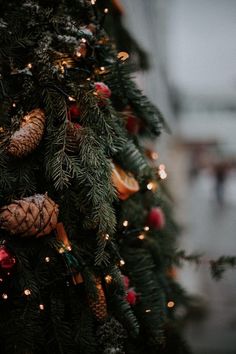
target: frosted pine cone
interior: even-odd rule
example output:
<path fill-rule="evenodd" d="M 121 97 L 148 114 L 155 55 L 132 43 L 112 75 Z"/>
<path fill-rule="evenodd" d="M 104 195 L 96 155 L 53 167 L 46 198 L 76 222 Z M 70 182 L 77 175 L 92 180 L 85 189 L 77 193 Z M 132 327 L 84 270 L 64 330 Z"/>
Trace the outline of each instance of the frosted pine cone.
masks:
<path fill-rule="evenodd" d="M 23 237 L 28 236 L 37 236 L 35 237 L 43 236 L 48 234 L 56 227 L 58 215 L 59 211 L 58 206 L 55 202 L 46 195 L 35 194 L 36 195 L 19 200 L 13 201 L 13 203 L 3 207 L 0 210 L 0 224 L 1 228 L 5 229 L 12 234 L 18 234 Z"/>
<path fill-rule="evenodd" d="M 44 130 L 45 122 L 45 116 L 44 112 L 40 109 L 35 109 L 23 117 L 21 124 L 20 129 L 18 130 L 11 136 L 9 144 L 7 149 L 9 154 L 16 157 L 21 157 L 25 156 L 34 150 L 39 144 L 42 138 Z"/>

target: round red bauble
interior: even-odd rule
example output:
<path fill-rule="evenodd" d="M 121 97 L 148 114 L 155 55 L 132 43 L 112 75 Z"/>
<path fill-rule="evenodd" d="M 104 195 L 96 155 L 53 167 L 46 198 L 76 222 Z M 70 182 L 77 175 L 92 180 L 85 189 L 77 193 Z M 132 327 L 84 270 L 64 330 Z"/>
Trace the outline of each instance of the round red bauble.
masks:
<path fill-rule="evenodd" d="M 125 289 L 128 290 L 130 282 L 129 278 L 127 276 L 123 276 L 123 281 Z"/>
<path fill-rule="evenodd" d="M 148 215 L 147 220 L 147 222 L 148 226 L 152 227 L 158 230 L 161 229 L 163 229 L 165 225 L 165 216 L 161 208 L 159 207 L 154 207 L 156 208 L 152 208 Z"/>
<path fill-rule="evenodd" d="M 69 115 L 71 120 L 74 121 L 78 119 L 80 115 L 80 111 L 78 106 L 77 103 L 75 103 L 71 105 L 69 111 Z"/>
<path fill-rule="evenodd" d="M 131 305 L 135 305 L 137 299 L 137 295 L 133 288 L 130 288 L 130 289 L 127 294 L 126 297 L 127 302 Z"/>
<path fill-rule="evenodd" d="M 9 252 L 5 246 L 0 246 L 0 268 L 9 270 L 10 269 L 15 265 L 16 261 L 15 257 L 12 256 L 10 252 Z"/>
<path fill-rule="evenodd" d="M 96 92 L 101 99 L 106 99 L 110 98 L 111 94 L 111 90 L 109 88 L 105 83 L 101 82 L 95 82 L 95 86 Z"/>

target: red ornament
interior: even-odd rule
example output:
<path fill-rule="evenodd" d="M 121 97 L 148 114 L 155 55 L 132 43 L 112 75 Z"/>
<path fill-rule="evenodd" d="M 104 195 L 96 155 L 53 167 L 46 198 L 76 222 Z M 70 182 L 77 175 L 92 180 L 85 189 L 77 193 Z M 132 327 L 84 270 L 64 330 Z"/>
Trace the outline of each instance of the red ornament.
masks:
<path fill-rule="evenodd" d="M 130 289 L 127 294 L 126 297 L 127 302 L 131 305 L 135 305 L 136 304 L 137 296 L 137 295 L 133 288 L 130 288 Z"/>
<path fill-rule="evenodd" d="M 128 277 L 127 276 L 123 276 L 123 282 L 126 290 L 130 289 L 129 288 L 130 281 Z"/>
<path fill-rule="evenodd" d="M 69 116 L 71 121 L 75 121 L 79 118 L 80 114 L 80 111 L 78 106 L 77 103 L 73 103 L 70 107 L 69 112 Z"/>
<path fill-rule="evenodd" d="M 163 229 L 165 225 L 165 216 L 161 208 L 159 207 L 154 207 L 156 208 L 152 208 L 148 215 L 147 219 L 147 223 L 149 226 L 154 228 L 158 230 Z"/>
<path fill-rule="evenodd" d="M 6 247 L 2 245 L 1 247 L 0 245 L 0 268 L 8 270 L 12 268 L 13 268 L 14 264 L 15 266 L 16 261 L 15 257 L 13 257 L 9 251 L 8 251 Z"/>
<path fill-rule="evenodd" d="M 111 94 L 111 90 L 109 88 L 105 83 L 101 82 L 95 82 L 95 87 L 96 93 L 100 99 L 99 104 L 99 106 L 104 106 L 106 103 L 106 99 L 110 98 Z"/>

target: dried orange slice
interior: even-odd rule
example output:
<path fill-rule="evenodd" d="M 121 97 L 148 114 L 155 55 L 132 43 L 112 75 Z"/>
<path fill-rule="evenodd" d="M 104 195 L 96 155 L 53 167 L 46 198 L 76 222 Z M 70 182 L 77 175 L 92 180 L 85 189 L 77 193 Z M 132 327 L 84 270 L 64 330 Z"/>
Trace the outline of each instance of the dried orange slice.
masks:
<path fill-rule="evenodd" d="M 119 199 L 124 200 L 128 199 L 131 195 L 139 191 L 140 189 L 139 184 L 132 174 L 125 171 L 119 166 L 115 164 L 113 164 L 112 178 L 112 182 L 115 187 L 117 190 Z"/>

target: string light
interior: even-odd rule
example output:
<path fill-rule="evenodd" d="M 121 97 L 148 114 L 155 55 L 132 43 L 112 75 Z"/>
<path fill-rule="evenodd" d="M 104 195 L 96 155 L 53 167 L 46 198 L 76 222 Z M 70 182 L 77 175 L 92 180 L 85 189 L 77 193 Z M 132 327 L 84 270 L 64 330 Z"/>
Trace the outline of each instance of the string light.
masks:
<path fill-rule="evenodd" d="M 69 245 L 65 248 L 69 251 L 73 250 L 71 249 L 73 248 Z"/>
<path fill-rule="evenodd" d="M 82 43 L 86 43 L 88 41 L 84 38 L 82 38 L 81 41 Z"/>
<path fill-rule="evenodd" d="M 61 254 L 63 254 L 65 252 L 64 248 L 60 247 L 62 248 L 59 248 L 58 252 Z"/>
<path fill-rule="evenodd" d="M 75 98 L 74 98 L 70 96 L 68 96 L 69 101 L 76 101 Z"/>
<path fill-rule="evenodd" d="M 137 237 L 141 240 L 143 240 L 145 237 L 145 235 L 143 234 L 141 234 Z"/>
<path fill-rule="evenodd" d="M 3 280 L 4 279 L 0 278 L 0 282 L 3 282 Z"/>
<path fill-rule="evenodd" d="M 106 15 L 109 11 L 109 9 L 107 8 L 106 9 L 105 7 L 104 12 Z"/>
<path fill-rule="evenodd" d="M 159 167 L 158 173 L 160 178 L 162 179 L 166 179 L 167 178 L 167 174 L 165 168 L 167 167 L 163 164 L 160 164 Z"/>
<path fill-rule="evenodd" d="M 76 53 L 75 53 L 77 57 L 81 57 L 82 55 L 82 53 L 78 50 L 76 50 Z"/>
<path fill-rule="evenodd" d="M 125 262 L 122 258 L 120 261 L 120 266 L 124 266 L 125 264 Z"/>
<path fill-rule="evenodd" d="M 110 238 L 109 234 L 105 234 L 104 238 L 105 236 L 105 240 L 108 240 Z"/>
<path fill-rule="evenodd" d="M 3 292 L 2 297 L 4 300 L 8 299 L 8 296 L 5 292 L 4 294 Z"/>
<path fill-rule="evenodd" d="M 147 189 L 150 190 L 154 189 L 153 188 L 153 184 L 154 183 L 150 182 L 147 184 Z"/>
<path fill-rule="evenodd" d="M 128 220 L 126 220 L 123 222 L 123 226 L 126 227 L 127 227 L 129 223 L 128 224 Z"/>
<path fill-rule="evenodd" d="M 158 157 L 158 153 L 153 151 L 154 152 L 151 152 L 150 156 L 152 160 L 157 160 L 159 156 Z"/>
<path fill-rule="evenodd" d="M 14 107 L 16 107 L 16 103 L 15 102 L 11 105 Z"/>
<path fill-rule="evenodd" d="M 150 313 L 151 311 L 151 309 L 146 309 L 145 311 L 146 313 Z"/>
<path fill-rule="evenodd" d="M 44 310 L 45 306 L 44 308 L 44 304 L 40 304 L 39 307 L 40 310 Z"/>
<path fill-rule="evenodd" d="M 46 263 L 50 262 L 50 257 L 46 256 L 48 257 L 45 257 L 45 262 L 48 262 Z"/>
<path fill-rule="evenodd" d="M 145 226 L 144 229 L 144 231 L 149 231 L 150 230 L 149 226 Z"/>
<path fill-rule="evenodd" d="M 96 4 L 96 0 L 91 0 L 91 4 L 94 5 Z"/>
<path fill-rule="evenodd" d="M 167 304 L 168 309 L 169 308 L 173 308 L 175 306 L 175 302 L 173 301 L 169 301 Z"/>
<path fill-rule="evenodd" d="M 25 289 L 24 292 L 24 293 L 26 296 L 30 296 L 31 295 L 31 291 L 29 289 Z"/>
<path fill-rule="evenodd" d="M 112 277 L 111 275 L 106 275 L 105 278 L 106 283 L 110 284 L 111 283 L 113 278 Z"/>
<path fill-rule="evenodd" d="M 105 67 L 103 66 L 101 66 L 100 69 L 101 71 L 105 71 Z"/>
<path fill-rule="evenodd" d="M 28 63 L 27 66 L 28 69 L 32 69 L 33 65 L 32 67 L 32 63 Z"/>

